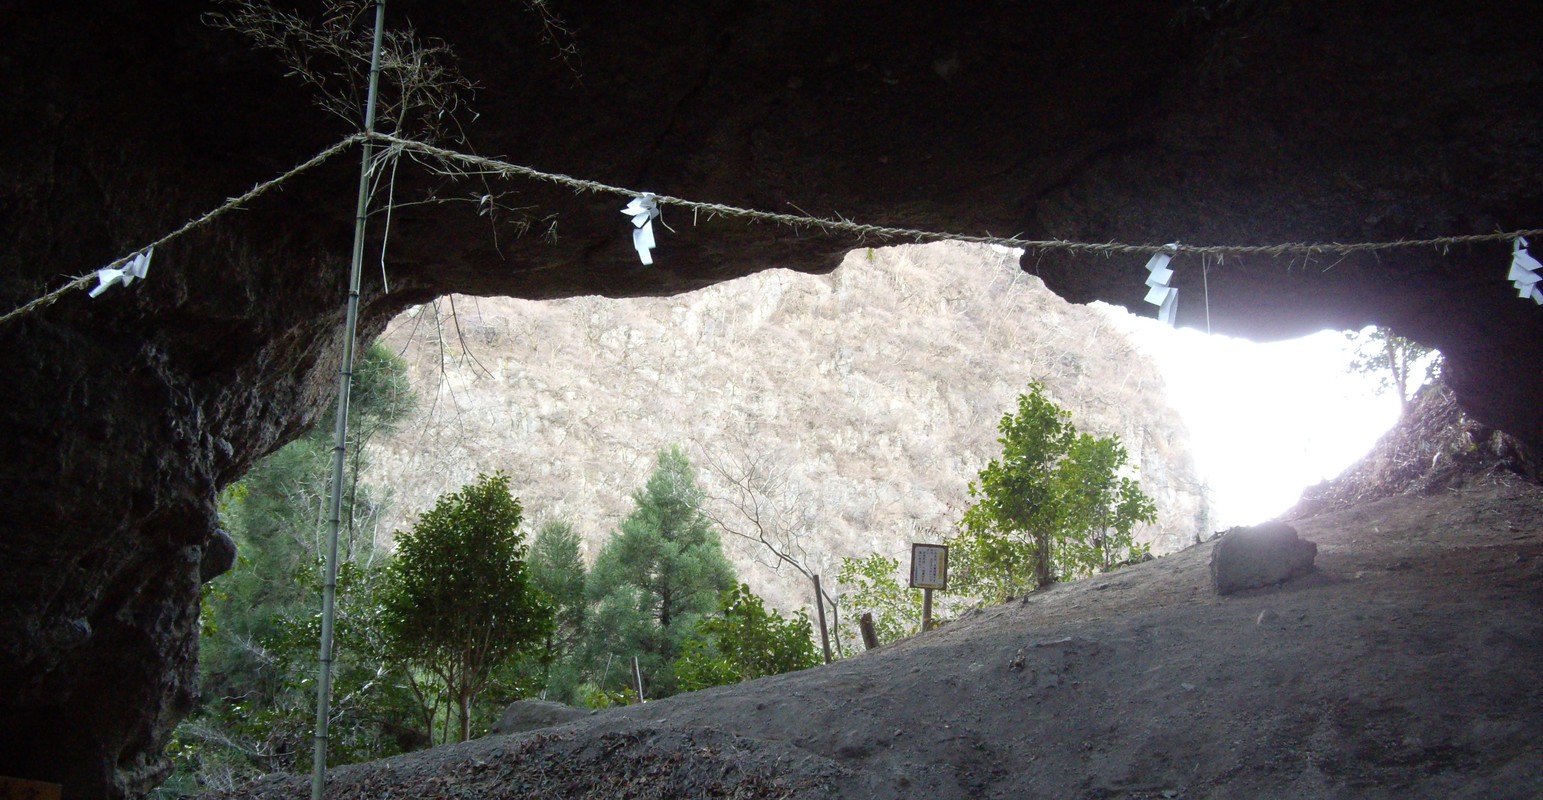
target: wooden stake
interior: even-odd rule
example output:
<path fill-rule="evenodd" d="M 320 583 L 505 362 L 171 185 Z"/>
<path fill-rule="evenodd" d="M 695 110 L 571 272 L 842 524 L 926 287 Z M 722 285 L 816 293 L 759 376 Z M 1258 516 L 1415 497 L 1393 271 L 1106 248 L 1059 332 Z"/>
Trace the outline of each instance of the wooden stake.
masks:
<path fill-rule="evenodd" d="M 819 627 L 825 663 L 828 664 L 832 663 L 832 653 L 829 638 L 823 600 L 823 593 L 821 588 L 820 575 L 812 575 L 814 585 L 819 623 Z"/>
<path fill-rule="evenodd" d="M 930 588 L 923 588 L 923 602 L 921 631 L 926 632 L 931 628 L 932 612 L 932 594 L 933 590 Z"/>
<path fill-rule="evenodd" d="M 879 646 L 874 622 L 872 612 L 864 612 L 859 619 L 859 625 L 864 644 L 866 650 L 876 650 Z"/>

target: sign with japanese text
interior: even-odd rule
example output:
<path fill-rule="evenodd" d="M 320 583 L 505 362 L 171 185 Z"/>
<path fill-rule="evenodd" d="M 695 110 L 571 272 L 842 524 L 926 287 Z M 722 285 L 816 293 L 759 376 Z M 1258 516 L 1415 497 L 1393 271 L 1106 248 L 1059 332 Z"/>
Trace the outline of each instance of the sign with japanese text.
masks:
<path fill-rule="evenodd" d="M 910 587 L 917 588 L 945 590 L 947 585 L 947 545 L 937 545 L 913 543 L 910 579 Z"/>

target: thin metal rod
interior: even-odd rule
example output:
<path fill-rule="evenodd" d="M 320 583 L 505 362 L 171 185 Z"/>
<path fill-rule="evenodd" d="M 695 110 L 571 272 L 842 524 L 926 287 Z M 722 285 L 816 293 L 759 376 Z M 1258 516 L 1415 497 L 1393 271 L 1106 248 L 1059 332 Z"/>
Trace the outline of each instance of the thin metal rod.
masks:
<path fill-rule="evenodd" d="M 355 227 L 336 415 L 330 501 L 330 515 L 323 599 L 311 799 L 322 800 L 325 785 L 332 670 L 333 634 L 338 566 L 338 544 L 342 510 L 342 487 L 345 463 L 348 413 L 350 399 L 368 203 L 368 180 L 373 152 L 373 141 L 367 137 L 363 143 L 356 209 Z M 374 134 L 381 52 L 384 28 L 385 0 L 376 0 L 376 12 L 364 128 L 366 137 Z"/>

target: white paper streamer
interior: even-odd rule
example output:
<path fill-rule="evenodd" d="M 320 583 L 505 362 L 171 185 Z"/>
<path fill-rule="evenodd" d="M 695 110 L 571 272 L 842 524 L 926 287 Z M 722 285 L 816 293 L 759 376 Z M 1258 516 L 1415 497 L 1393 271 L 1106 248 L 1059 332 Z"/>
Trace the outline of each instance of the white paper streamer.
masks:
<path fill-rule="evenodd" d="M 1532 300 L 1543 306 L 1543 276 L 1537 273 L 1543 269 L 1543 264 L 1527 253 L 1528 243 L 1525 238 L 1517 237 L 1513 244 L 1513 256 L 1508 276 L 1517 290 L 1519 298 Z"/>
<path fill-rule="evenodd" d="M 153 247 L 137 254 L 119 268 L 105 268 L 97 270 L 98 285 L 89 292 L 89 297 L 96 298 L 114 285 L 129 286 L 135 279 L 142 279 L 146 277 L 153 253 Z"/>
<path fill-rule="evenodd" d="M 1173 326 L 1176 324 L 1176 315 L 1178 288 L 1170 288 L 1167 296 L 1160 305 L 1158 313 L 1158 318 L 1161 323 Z"/>
<path fill-rule="evenodd" d="M 643 265 L 650 265 L 654 263 L 650 251 L 656 246 L 652 226 L 652 220 L 660 215 L 659 209 L 653 192 L 644 192 L 633 199 L 620 212 L 631 217 L 634 228 L 632 234 L 633 244 Z"/>
<path fill-rule="evenodd" d="M 1171 326 L 1175 325 L 1178 292 L 1177 288 L 1169 286 L 1174 270 L 1168 266 L 1174 256 L 1172 251 L 1165 251 L 1154 254 L 1145 267 L 1150 273 L 1146 283 L 1150 288 L 1144 299 L 1147 302 L 1158 306 L 1158 317 L 1160 322 Z"/>

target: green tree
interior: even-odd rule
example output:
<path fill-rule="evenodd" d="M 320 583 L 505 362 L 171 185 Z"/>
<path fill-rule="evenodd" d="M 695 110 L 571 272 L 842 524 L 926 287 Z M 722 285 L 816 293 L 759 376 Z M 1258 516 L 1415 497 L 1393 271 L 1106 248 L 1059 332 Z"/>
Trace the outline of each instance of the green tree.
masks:
<path fill-rule="evenodd" d="M 313 716 L 315 655 L 318 637 L 311 633 L 319 604 L 319 550 L 327 528 L 326 500 L 330 476 L 333 423 L 330 414 L 307 433 L 262 460 L 219 496 L 219 519 L 238 547 L 235 567 L 204 587 L 200 617 L 200 706 L 176 731 L 172 751 L 177 757 L 177 785 L 228 788 L 254 774 L 304 768 Z M 335 644 L 335 696 L 340 699 L 330 755 L 341 762 L 388 756 L 423 744 L 399 724 L 410 704 L 396 691 L 399 681 L 382 679 L 384 664 L 371 643 L 373 615 L 367 598 L 384 554 L 372 534 L 390 496 L 361 482 L 369 439 L 399 424 L 415 405 L 403 362 L 378 344 L 360 354 L 350 412 L 350 461 L 343 510 L 346 525 Z"/>
<path fill-rule="evenodd" d="M 1153 523 L 1156 519 L 1156 504 L 1143 493 L 1135 480 L 1118 474 L 1128 461 L 1128 454 L 1117 437 L 1097 437 L 1081 432 L 1075 438 L 1057 472 L 1064 510 L 1062 528 L 1066 534 L 1057 538 L 1058 548 L 1055 552 L 1056 574 L 1072 577 L 1113 569 L 1118 563 L 1146 553 L 1146 548 L 1133 541 L 1133 528 L 1139 522 Z"/>
<path fill-rule="evenodd" d="M 683 691 L 690 691 L 809 668 L 822 663 L 814 645 L 812 623 L 803 611 L 788 619 L 765 608 L 762 600 L 743 583 L 722 595 L 717 613 L 701 620 L 693 634 L 684 642 L 681 655 L 674 665 L 677 686 Z"/>
<path fill-rule="evenodd" d="M 396 556 L 388 568 L 381 605 L 389 649 L 395 656 L 433 676 L 456 711 L 458 742 L 471 736 L 472 706 L 499 670 L 534 644 L 543 642 L 552 623 L 552 610 L 546 598 L 531 584 L 526 565 L 521 503 L 511 495 L 507 475 L 480 475 L 472 484 L 441 498 L 421 516 L 410 532 L 398 534 Z"/>
<path fill-rule="evenodd" d="M 643 489 L 632 495 L 637 508 L 621 523 L 620 530 L 599 553 L 589 577 L 587 592 L 594 605 L 587 645 L 588 663 L 606 690 L 623 684 L 627 668 L 604 670 L 600 665 L 615 658 L 630 667 L 630 658 L 637 656 L 649 696 L 666 696 L 676 691 L 672 666 L 686 638 L 695 631 L 698 621 L 716 608 L 719 595 L 737 584 L 735 572 L 722 551 L 719 535 L 699 508 L 703 497 L 688 460 L 678 447 L 660 452 L 657 465 Z"/>
<path fill-rule="evenodd" d="M 1387 328 L 1373 327 L 1346 334 L 1356 350 L 1349 368 L 1353 372 L 1375 375 L 1378 379 L 1378 393 L 1394 390 L 1400 400 L 1400 416 L 1407 416 L 1413 393 L 1434 377 L 1441 367 L 1441 356 L 1430 357 L 1434 350 L 1417 342 L 1397 335 Z M 1416 383 L 1415 376 L 1417 370 L 1422 373 Z"/>
<path fill-rule="evenodd" d="M 546 638 L 539 665 L 541 685 L 548 698 L 572 704 L 577 702 L 576 691 L 584 679 L 579 658 L 588 613 L 588 604 L 585 592 L 586 571 L 582 560 L 579 536 L 567 521 L 551 521 L 541 527 L 534 540 L 527 560 L 533 585 L 549 598 L 554 612 L 554 623 Z"/>
<path fill-rule="evenodd" d="M 999 602 L 1064 577 L 1075 577 L 1109 567 L 1138 549 L 1130 534 L 1136 522 L 1155 520 L 1155 507 L 1134 482 L 1117 474 L 1129 458 L 1117 437 L 1100 438 L 1078 433 L 1067 413 L 1047 398 L 1040 384 L 1032 382 L 1028 395 L 1019 395 L 1017 413 L 1005 415 L 999 423 L 1002 458 L 989 462 L 968 489 L 975 502 L 963 515 L 960 533 L 950 540 L 951 593 L 975 596 L 984 602 Z"/>
<path fill-rule="evenodd" d="M 873 613 L 875 632 L 880 644 L 886 644 L 909 636 L 920 629 L 923 602 L 922 591 L 902 584 L 899 560 L 874 553 L 863 559 L 843 558 L 837 582 L 843 587 L 842 604 L 848 611 L 843 623 L 846 627 L 842 639 L 850 647 L 856 647 L 862 640 L 858 627 L 858 619 L 862 613 Z M 934 608 L 935 616 L 940 609 Z"/>

